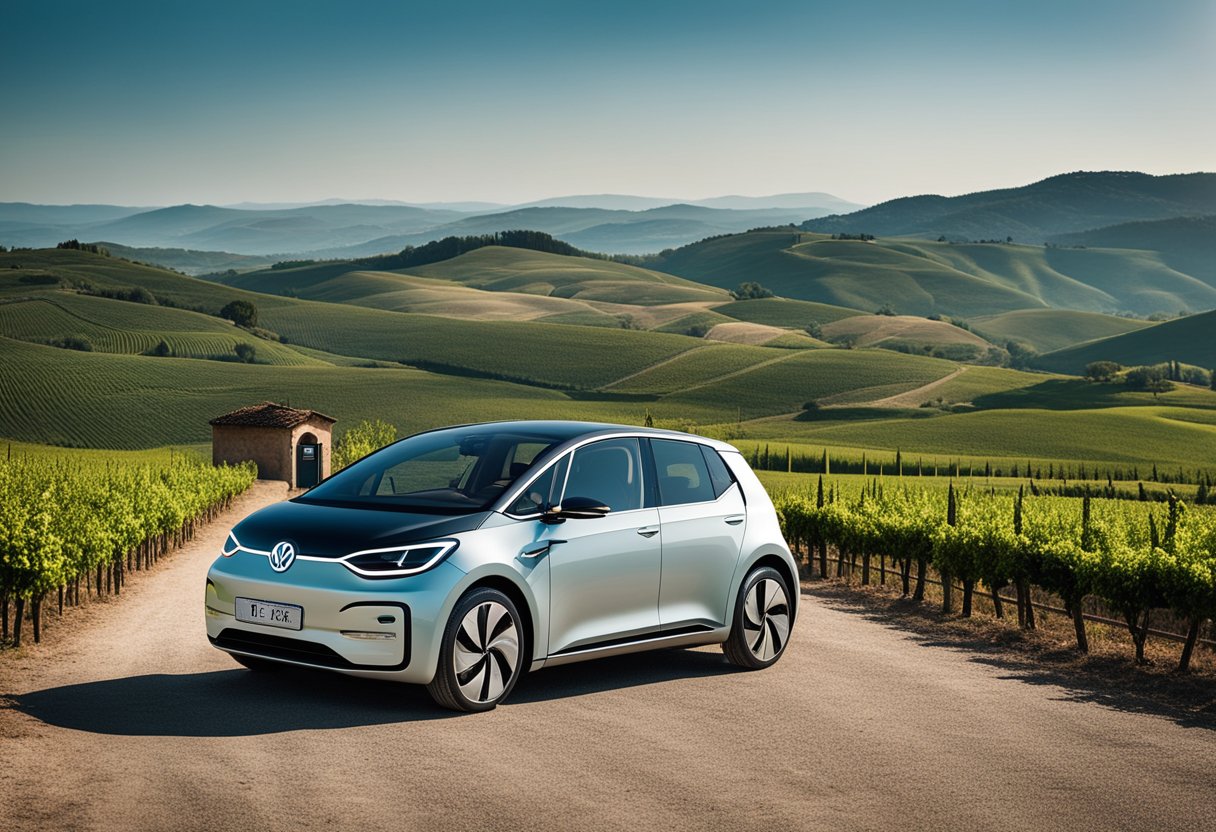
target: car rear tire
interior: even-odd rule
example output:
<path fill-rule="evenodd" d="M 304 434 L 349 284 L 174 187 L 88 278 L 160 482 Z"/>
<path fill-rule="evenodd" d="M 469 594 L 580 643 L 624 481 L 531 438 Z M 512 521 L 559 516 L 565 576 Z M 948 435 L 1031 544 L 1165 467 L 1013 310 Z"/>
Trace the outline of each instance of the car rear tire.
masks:
<path fill-rule="evenodd" d="M 281 663 L 256 657 L 236 654 L 230 654 L 233 659 L 248 669 L 254 671 L 263 672 L 280 670 L 283 666 Z"/>
<path fill-rule="evenodd" d="M 518 679 L 525 659 L 522 621 L 514 603 L 504 594 L 492 588 L 473 589 L 458 601 L 445 628 L 435 678 L 426 688 L 437 704 L 449 709 L 466 712 L 491 711 L 509 695 Z"/>
<path fill-rule="evenodd" d="M 750 572 L 742 583 L 736 604 L 731 632 L 722 648 L 728 660 L 735 665 L 748 669 L 761 669 L 771 666 L 781 657 L 788 642 L 792 623 L 789 589 L 783 576 L 772 567 L 759 567 Z"/>

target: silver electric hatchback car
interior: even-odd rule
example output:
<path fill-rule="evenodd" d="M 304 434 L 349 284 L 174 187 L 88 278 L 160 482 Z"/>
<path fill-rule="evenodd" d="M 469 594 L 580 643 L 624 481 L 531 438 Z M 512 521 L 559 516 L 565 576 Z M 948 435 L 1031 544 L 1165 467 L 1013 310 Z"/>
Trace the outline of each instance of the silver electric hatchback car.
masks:
<path fill-rule="evenodd" d="M 206 579 L 205 616 L 210 642 L 253 670 L 298 665 L 425 685 L 439 705 L 466 711 L 490 710 L 507 697 L 525 670 L 642 650 L 720 643 L 730 662 L 756 670 L 775 663 L 786 649 L 798 604 L 797 570 L 767 493 L 735 447 L 702 437 L 662 430 L 580 422 L 514 421 L 453 427 L 416 434 L 369 455 L 300 496 L 260 510 L 236 525 Z"/>

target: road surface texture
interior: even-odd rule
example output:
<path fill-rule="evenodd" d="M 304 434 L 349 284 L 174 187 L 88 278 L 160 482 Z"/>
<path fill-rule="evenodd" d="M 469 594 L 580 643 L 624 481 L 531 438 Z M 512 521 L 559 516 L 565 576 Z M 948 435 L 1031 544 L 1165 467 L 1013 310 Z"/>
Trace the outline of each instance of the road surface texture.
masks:
<path fill-rule="evenodd" d="M 427 830 L 910 830 L 1216 830 L 1216 732 L 1200 725 L 1143 713 L 1111 696 L 1095 698 L 876 622 L 858 608 L 804 591 L 804 606 L 786 656 L 767 672 L 736 672 L 715 649 L 668 651 L 545 670 L 523 680 L 508 703 L 489 713 L 462 717 L 436 709 L 423 689 L 303 671 L 269 675 L 248 672 L 206 643 L 201 610 L 204 573 L 232 520 L 284 493 L 262 484 L 231 513 L 126 591 L 120 602 L 96 606 L 85 626 L 65 626 L 52 641 L 0 662 L 0 830 Z"/>

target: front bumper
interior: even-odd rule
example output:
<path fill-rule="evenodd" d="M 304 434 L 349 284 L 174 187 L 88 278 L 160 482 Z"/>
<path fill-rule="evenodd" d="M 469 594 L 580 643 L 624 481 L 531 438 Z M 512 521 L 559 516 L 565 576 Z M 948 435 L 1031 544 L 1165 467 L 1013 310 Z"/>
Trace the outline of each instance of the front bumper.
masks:
<path fill-rule="evenodd" d="M 217 559 L 207 575 L 205 608 L 207 632 L 212 645 L 225 651 L 372 678 L 393 678 L 404 682 L 427 683 L 433 678 L 437 662 L 438 630 L 447 619 L 446 601 L 465 573 L 445 562 L 424 573 L 397 579 L 368 580 L 355 575 L 338 562 L 298 560 L 286 573 L 275 573 L 264 556 L 240 552 L 230 557 Z M 297 605 L 303 609 L 302 630 L 292 630 L 236 621 L 235 597 Z"/>

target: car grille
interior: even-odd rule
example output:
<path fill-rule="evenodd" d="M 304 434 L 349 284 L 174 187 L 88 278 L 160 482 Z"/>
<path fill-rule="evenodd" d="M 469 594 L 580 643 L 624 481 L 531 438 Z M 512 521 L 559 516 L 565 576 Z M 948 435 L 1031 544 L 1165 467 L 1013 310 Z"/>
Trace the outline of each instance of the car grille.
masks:
<path fill-rule="evenodd" d="M 352 663 L 327 646 L 311 641 L 242 630 L 226 628 L 217 637 L 210 639 L 213 645 L 221 649 L 236 651 L 262 657 L 303 663 L 338 669 L 385 670 L 401 670 L 408 664 L 408 631 L 405 640 L 406 653 L 402 662 L 394 666 L 366 665 Z"/>

